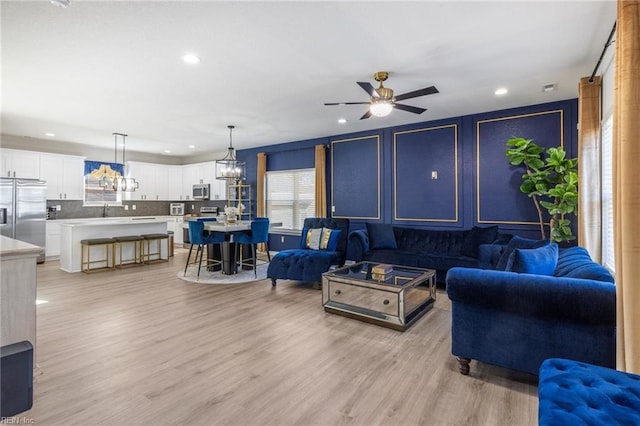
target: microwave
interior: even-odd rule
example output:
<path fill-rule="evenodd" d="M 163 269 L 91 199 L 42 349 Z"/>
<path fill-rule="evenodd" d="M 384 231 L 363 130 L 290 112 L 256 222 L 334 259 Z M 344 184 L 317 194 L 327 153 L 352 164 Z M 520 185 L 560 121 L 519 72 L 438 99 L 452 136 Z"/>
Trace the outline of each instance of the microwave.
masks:
<path fill-rule="evenodd" d="M 184 203 L 170 203 L 170 215 L 175 216 L 183 216 L 184 214 Z"/>
<path fill-rule="evenodd" d="M 194 186 L 193 184 L 192 198 L 195 200 L 209 200 L 210 192 L 210 184 L 195 184 Z"/>

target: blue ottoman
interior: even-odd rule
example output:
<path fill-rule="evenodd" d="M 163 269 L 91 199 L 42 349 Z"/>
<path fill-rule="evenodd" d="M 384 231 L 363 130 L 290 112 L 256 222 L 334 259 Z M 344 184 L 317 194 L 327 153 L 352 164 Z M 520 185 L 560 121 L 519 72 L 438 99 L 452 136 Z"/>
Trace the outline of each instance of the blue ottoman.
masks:
<path fill-rule="evenodd" d="M 640 425 L 640 376 L 586 363 L 556 358 L 544 360 L 539 371 L 539 425 Z"/>

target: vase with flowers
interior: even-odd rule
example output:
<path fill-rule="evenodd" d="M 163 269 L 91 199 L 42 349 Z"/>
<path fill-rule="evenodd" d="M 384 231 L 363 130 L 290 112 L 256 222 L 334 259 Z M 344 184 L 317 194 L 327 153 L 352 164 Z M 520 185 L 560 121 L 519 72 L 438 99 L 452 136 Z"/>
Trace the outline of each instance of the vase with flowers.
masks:
<path fill-rule="evenodd" d="M 237 221 L 237 217 L 239 213 L 239 212 L 238 208 L 233 206 L 225 206 L 224 210 L 225 212 L 227 223 L 234 223 Z"/>

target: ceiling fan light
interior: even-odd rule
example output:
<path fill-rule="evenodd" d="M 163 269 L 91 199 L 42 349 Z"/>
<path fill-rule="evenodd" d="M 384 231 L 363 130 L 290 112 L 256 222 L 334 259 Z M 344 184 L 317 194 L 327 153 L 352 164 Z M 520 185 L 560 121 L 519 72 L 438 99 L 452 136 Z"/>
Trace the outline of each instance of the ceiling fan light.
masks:
<path fill-rule="evenodd" d="M 370 111 L 372 115 L 379 117 L 383 117 L 388 116 L 391 112 L 393 108 L 393 104 L 388 101 L 385 100 L 381 101 L 374 101 L 370 106 Z"/>

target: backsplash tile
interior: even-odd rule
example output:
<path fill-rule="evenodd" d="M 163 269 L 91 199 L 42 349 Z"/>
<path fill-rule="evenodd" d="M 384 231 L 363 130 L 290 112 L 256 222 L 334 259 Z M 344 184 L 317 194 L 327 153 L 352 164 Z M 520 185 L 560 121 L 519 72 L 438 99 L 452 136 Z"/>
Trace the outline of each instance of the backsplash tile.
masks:
<path fill-rule="evenodd" d="M 171 201 L 127 201 L 123 202 L 122 206 L 109 206 L 107 210 L 103 207 L 83 206 L 83 201 L 79 200 L 67 201 L 69 200 L 47 200 L 47 207 L 55 207 L 60 204 L 61 210 L 53 212 L 52 219 L 66 219 L 87 218 L 110 217 L 151 216 L 169 215 Z M 210 200 L 208 201 L 177 201 L 185 203 L 185 214 L 197 214 L 202 206 L 210 206 L 223 208 L 227 200 Z M 125 210 L 125 205 L 128 205 L 128 210 Z M 132 209 L 135 204 L 136 210 Z"/>

